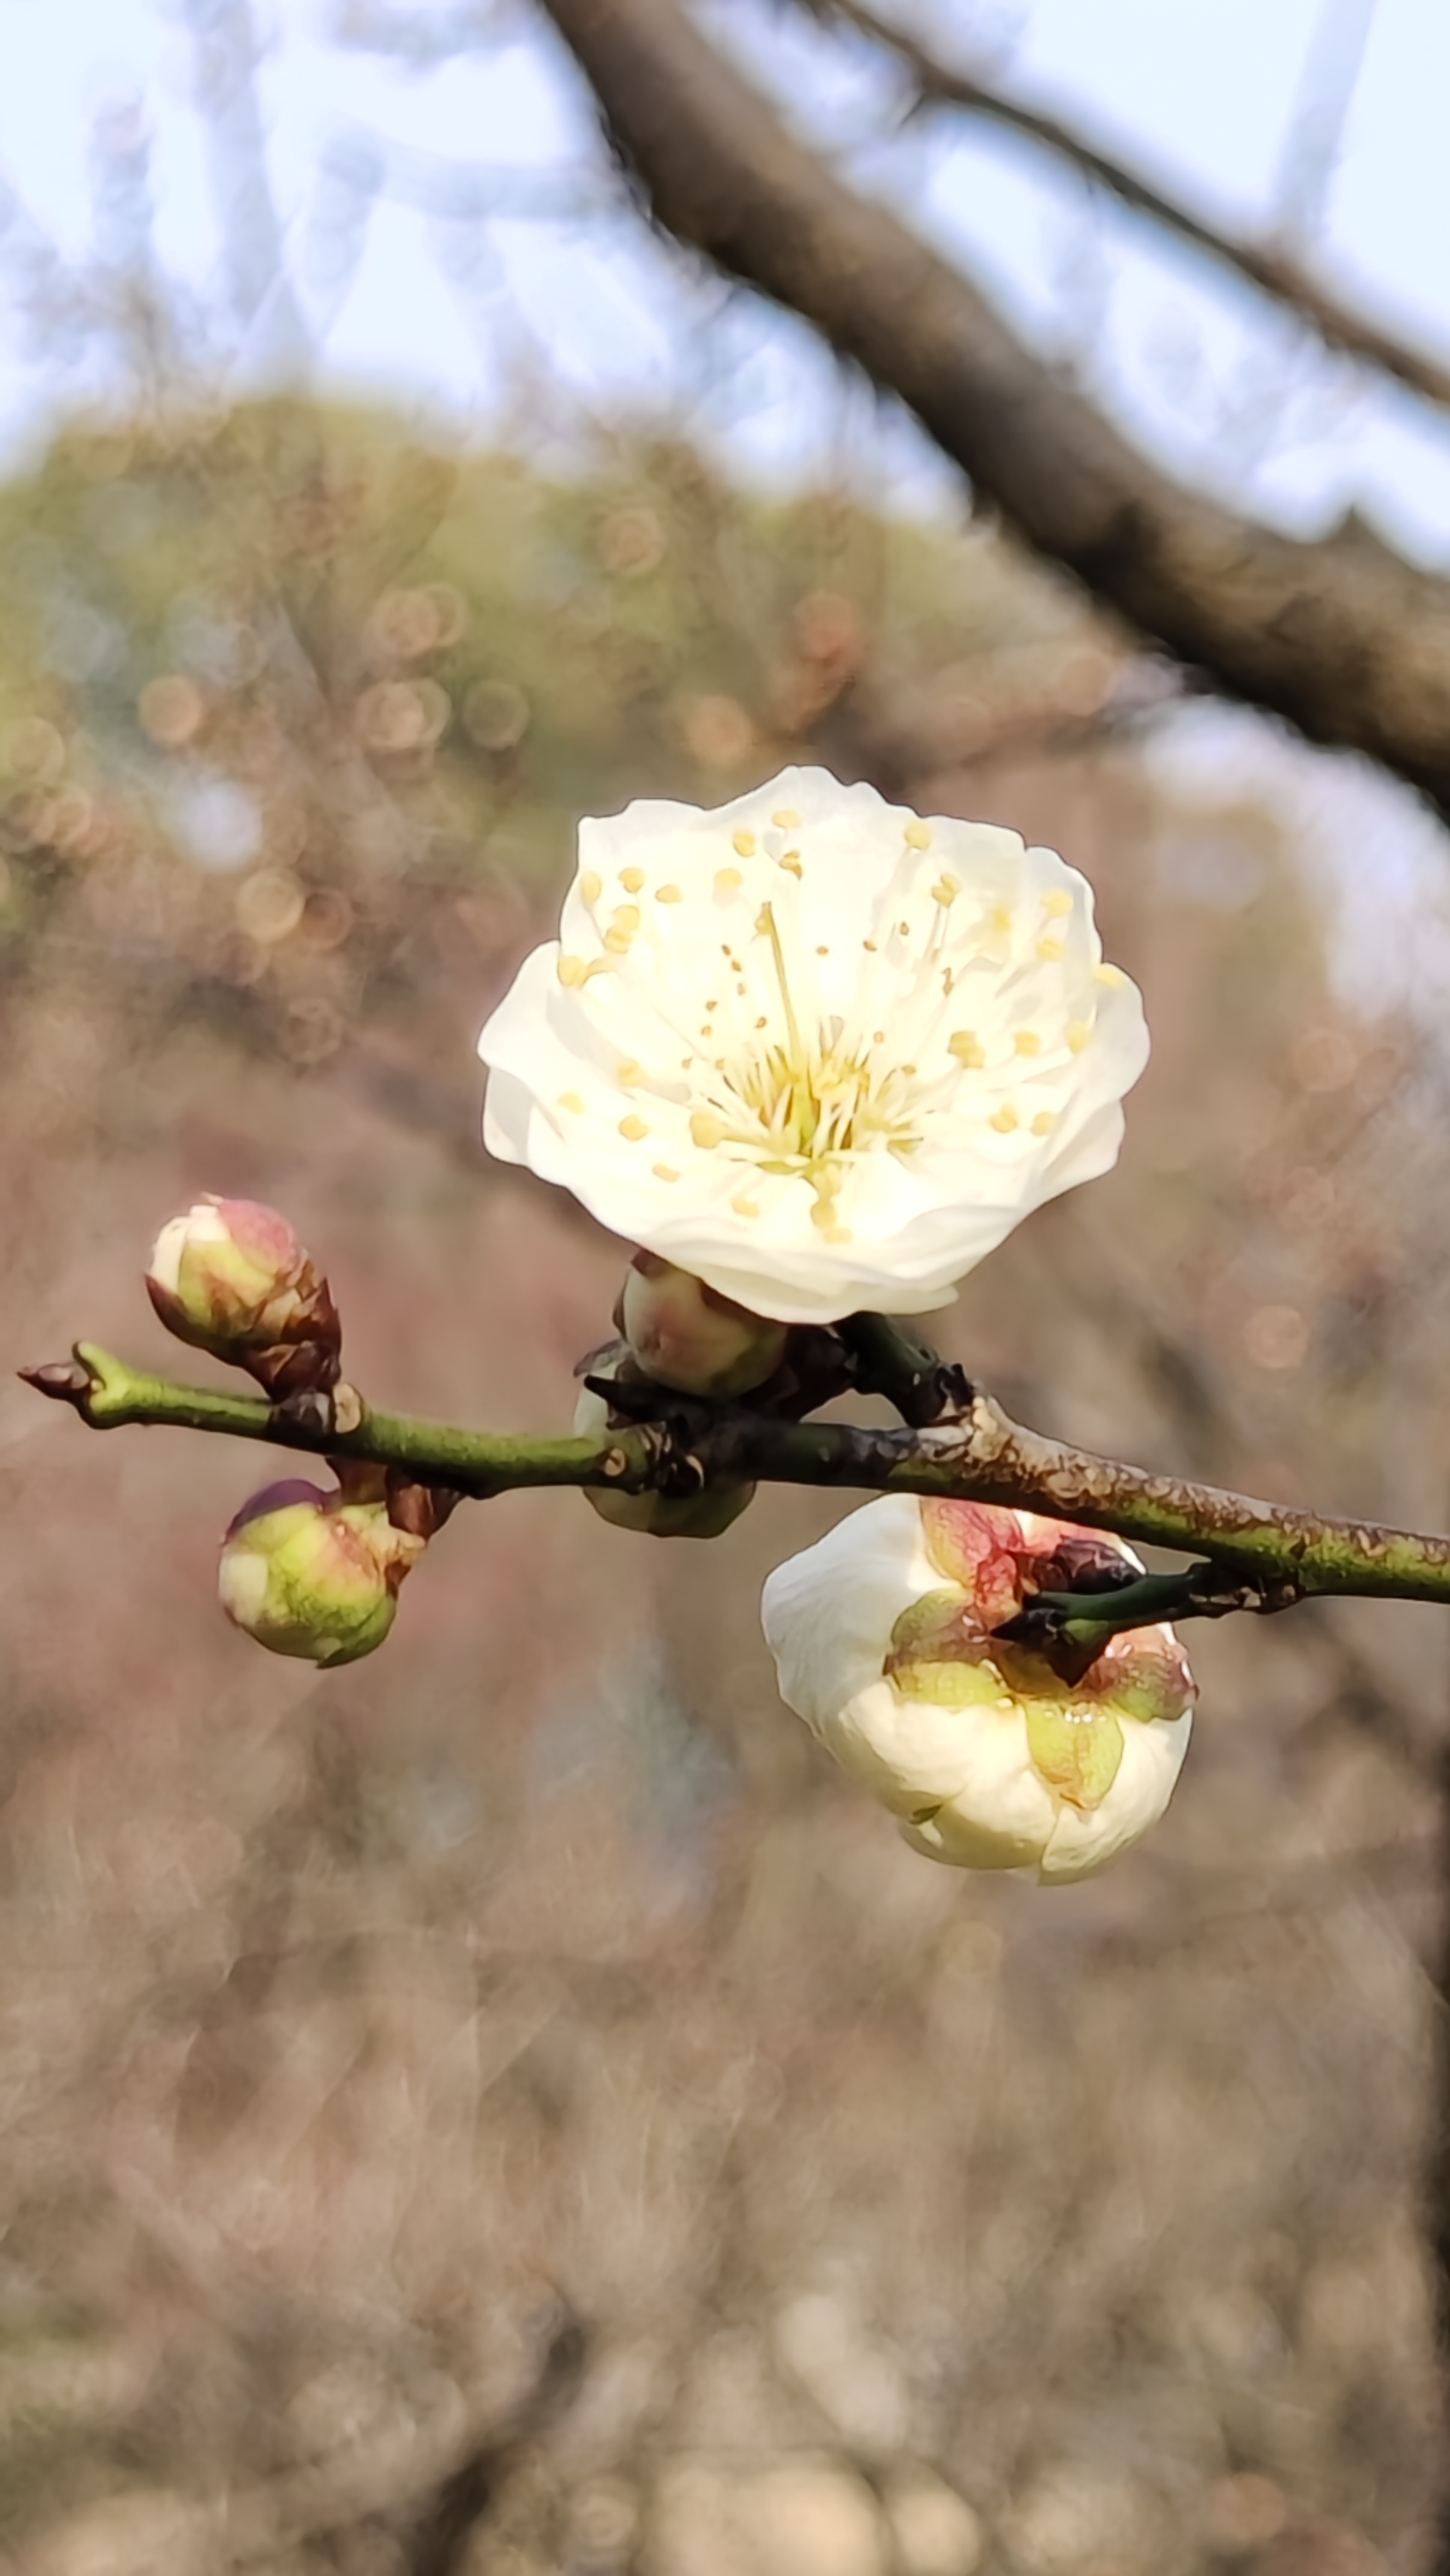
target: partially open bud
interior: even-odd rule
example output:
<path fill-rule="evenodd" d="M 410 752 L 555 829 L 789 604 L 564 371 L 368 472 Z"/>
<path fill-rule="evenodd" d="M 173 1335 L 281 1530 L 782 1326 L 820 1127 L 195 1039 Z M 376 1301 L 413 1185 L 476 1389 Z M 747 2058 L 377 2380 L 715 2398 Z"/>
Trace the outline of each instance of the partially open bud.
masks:
<path fill-rule="evenodd" d="M 162 1228 L 154 1246 L 145 1280 L 153 1306 L 167 1328 L 182 1341 L 247 1369 L 273 1396 L 334 1386 L 339 1375 L 341 1330 L 329 1289 L 283 1216 L 255 1202 L 207 1196 Z"/>
<path fill-rule="evenodd" d="M 221 1552 L 217 1590 L 226 1616 L 269 1650 L 329 1667 L 360 1659 L 382 1643 L 393 1623 L 398 1588 L 426 1542 L 393 1527 L 383 1502 L 348 1502 L 305 1481 L 290 1478 L 254 1494 L 229 1525 Z"/>
<path fill-rule="evenodd" d="M 1186 1751 L 1196 1687 L 1172 1628 L 1156 1625 L 1120 1631 L 1098 1653 L 1025 1645 L 996 1633 L 1039 1594 L 1142 1568 L 1119 1539 L 1018 1510 L 892 1495 L 852 1513 L 819 1544 L 777 1569 L 764 1588 L 763 1617 L 783 1696 L 836 1756 L 896 1816 L 905 1839 L 934 1859 L 976 1869 L 1033 1868 L 1043 1880 L 1068 1881 L 1091 1875 L 1145 1833 L 1166 1808 Z"/>
<path fill-rule="evenodd" d="M 758 1316 L 653 1252 L 637 1251 L 627 1275 L 615 1319 L 641 1370 L 661 1385 L 725 1402 L 759 1386 L 779 1368 L 786 1346 L 786 1326 Z"/>
<path fill-rule="evenodd" d="M 712 1538 L 721 1535 L 745 1510 L 756 1493 L 754 1483 L 714 1482 L 697 1494 L 678 1499 L 654 1493 L 628 1494 L 591 1486 L 582 1489 L 591 1508 L 611 1526 L 660 1537 Z M 607 1401 L 586 1386 L 580 1393 L 572 1426 L 578 1435 L 602 1433 L 610 1422 Z M 613 1378 L 627 1362 L 628 1354 L 618 1351 L 594 1359 L 589 1373 L 596 1377 Z"/>

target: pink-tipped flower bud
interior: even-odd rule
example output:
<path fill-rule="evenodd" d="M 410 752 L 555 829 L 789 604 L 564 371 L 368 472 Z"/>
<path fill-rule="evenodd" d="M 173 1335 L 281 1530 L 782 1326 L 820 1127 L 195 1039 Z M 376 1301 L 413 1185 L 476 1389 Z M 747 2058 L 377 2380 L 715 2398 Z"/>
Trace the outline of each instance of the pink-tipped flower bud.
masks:
<path fill-rule="evenodd" d="M 786 1347 L 786 1326 L 761 1317 L 651 1251 L 641 1250 L 635 1255 L 623 1287 L 616 1321 L 640 1368 L 659 1383 L 678 1390 L 723 1401 L 738 1397 L 763 1384 L 779 1367 Z"/>
<path fill-rule="evenodd" d="M 712 1538 L 720 1535 L 745 1511 L 756 1491 L 754 1483 L 718 1480 L 693 1495 L 677 1498 L 650 1492 L 628 1494 L 601 1487 L 583 1487 L 585 1498 L 598 1516 L 612 1526 L 658 1537 Z M 610 1421 L 609 1408 L 604 1398 L 587 1387 L 581 1390 L 573 1420 L 576 1435 L 603 1433 Z M 614 1378 L 628 1363 L 628 1354 L 616 1348 L 592 1361 L 590 1373 L 597 1378 Z"/>
<path fill-rule="evenodd" d="M 149 1296 L 163 1324 L 182 1341 L 247 1369 L 273 1396 L 334 1386 L 339 1374 L 341 1330 L 328 1286 L 285 1219 L 273 1209 L 250 1201 L 207 1196 L 161 1229 L 145 1277 Z"/>
<path fill-rule="evenodd" d="M 394 1621 L 398 1588 L 426 1542 L 391 1526 L 384 1502 L 350 1503 L 305 1481 L 290 1478 L 254 1494 L 230 1523 L 221 1552 L 217 1590 L 226 1616 L 270 1651 L 331 1667 L 359 1659 L 381 1645 Z"/>

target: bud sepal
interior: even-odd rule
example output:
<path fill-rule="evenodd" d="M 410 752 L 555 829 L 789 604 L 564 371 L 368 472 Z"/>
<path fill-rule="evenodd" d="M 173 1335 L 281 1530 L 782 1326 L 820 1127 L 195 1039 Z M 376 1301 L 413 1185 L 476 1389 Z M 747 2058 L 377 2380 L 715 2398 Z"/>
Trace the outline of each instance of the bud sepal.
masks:
<path fill-rule="evenodd" d="M 661 1538 L 713 1538 L 721 1535 L 746 1509 L 757 1491 L 754 1482 L 716 1479 L 696 1493 L 680 1497 L 651 1492 L 627 1494 L 606 1487 L 584 1486 L 584 1497 L 596 1514 L 611 1526 Z M 581 1388 L 572 1425 L 578 1435 L 602 1434 L 614 1419 L 606 1399 L 591 1386 Z M 588 1364 L 591 1379 L 612 1380 L 629 1375 L 636 1365 L 627 1346 L 615 1345 L 591 1355 Z"/>

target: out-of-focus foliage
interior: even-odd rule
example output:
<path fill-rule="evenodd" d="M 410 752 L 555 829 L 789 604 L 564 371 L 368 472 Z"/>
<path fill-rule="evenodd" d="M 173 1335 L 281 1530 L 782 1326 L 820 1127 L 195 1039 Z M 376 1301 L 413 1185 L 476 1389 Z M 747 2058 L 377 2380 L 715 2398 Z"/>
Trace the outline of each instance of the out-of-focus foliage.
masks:
<path fill-rule="evenodd" d="M 772 1491 L 710 1547 L 658 1546 L 603 1529 L 576 1495 L 521 1495 L 458 1514 L 413 1579 L 384 1652 L 322 1681 L 258 1655 L 214 1610 L 214 1539 L 260 1469 L 240 1445 L 83 1432 L 18 1394 L 4 1400 L 0 1870 L 0 2513 L 30 2576 L 149 2568 L 760 2576 L 1155 2576 L 1220 2566 L 1355 2576 L 1414 2564 L 1434 2449 L 1430 2322 L 1415 2215 L 1427 2089 L 1433 1749 L 1444 1658 L 1433 1613 L 1360 1608 L 1195 1633 L 1203 1712 L 1176 1806 L 1151 1846 L 1102 1882 L 1059 1893 L 963 1879 L 912 1858 L 776 1703 L 754 1613 L 761 1576 L 841 1505 Z M 389 419 L 279 409 L 74 431 L 0 507 L 7 1343 L 50 1356 L 77 1330 L 165 1359 L 138 1277 L 157 1222 L 207 1187 L 280 1203 L 332 1273 L 353 1375 L 381 1400 L 501 1425 L 564 1425 L 574 1359 L 605 1336 L 622 1256 L 569 1205 L 482 1158 L 472 1036 L 567 877 L 573 817 L 654 792 L 715 802 L 794 756 L 1053 841 L 1099 886 L 1107 946 L 1142 982 L 1157 1046 L 1116 1175 L 1037 1217 L 971 1281 L 941 1338 L 1032 1419 L 1121 1453 L 1404 1520 L 1442 1516 L 1445 1212 L 1433 1181 L 1445 1103 L 1433 1043 L 1401 1012 L 1356 1017 L 1336 997 L 1328 895 L 1275 816 L 1234 790 L 1188 794 L 1142 746 L 1156 676 L 985 529 L 893 526 L 830 494 L 775 508 L 734 494 L 680 447 L 619 442 L 571 482 L 500 457 L 439 459 Z M 553 2339 L 554 2365 L 519 2441 L 498 2448 Z"/>

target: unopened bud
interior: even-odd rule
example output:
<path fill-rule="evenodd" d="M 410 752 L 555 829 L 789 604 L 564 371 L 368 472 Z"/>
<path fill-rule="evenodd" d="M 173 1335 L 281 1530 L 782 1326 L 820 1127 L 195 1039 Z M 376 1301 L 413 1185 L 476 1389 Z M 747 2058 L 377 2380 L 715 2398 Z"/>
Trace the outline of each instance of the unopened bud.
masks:
<path fill-rule="evenodd" d="M 721 1535 L 745 1510 L 756 1493 L 754 1483 L 716 1480 L 689 1497 L 675 1498 L 651 1492 L 628 1494 L 601 1487 L 583 1487 L 587 1503 L 611 1526 L 660 1537 L 712 1538 Z M 580 1435 L 604 1432 L 609 1422 L 609 1409 L 605 1399 L 587 1387 L 581 1391 L 574 1416 L 574 1431 Z M 590 1373 L 597 1377 L 614 1378 L 627 1357 L 621 1353 L 594 1361 Z"/>
<path fill-rule="evenodd" d="M 1118 1538 L 1001 1506 L 888 1495 L 849 1515 L 818 1544 L 775 1570 L 764 1589 L 764 1622 L 785 1697 L 841 1762 L 895 1814 L 908 1841 L 934 1859 L 979 1870 L 1034 1867 L 1043 1880 L 1079 1880 L 1105 1866 L 1155 1824 L 1169 1802 L 1188 1744 L 1196 1686 L 1172 1629 L 1160 1624 L 1123 1630 L 1085 1660 L 1003 1635 L 1037 1595 L 1143 1569 Z"/>
<path fill-rule="evenodd" d="M 779 1367 L 785 1351 L 786 1326 L 758 1316 L 656 1254 L 641 1249 L 635 1256 L 623 1287 L 617 1317 L 618 1326 L 643 1372 L 665 1386 L 725 1402 L 762 1385 Z"/>
<path fill-rule="evenodd" d="M 329 1667 L 355 1661 L 380 1646 L 393 1624 L 398 1587 L 423 1549 L 424 1541 L 392 1527 L 383 1502 L 348 1502 L 305 1481 L 290 1478 L 253 1495 L 230 1524 L 221 1552 L 217 1590 L 226 1616 L 269 1650 Z"/>
<path fill-rule="evenodd" d="M 274 1396 L 333 1387 L 339 1374 L 341 1330 L 328 1285 L 282 1215 L 255 1202 L 208 1196 L 162 1228 L 153 1249 L 145 1281 L 154 1308 L 167 1328 L 182 1341 L 247 1369 Z"/>

